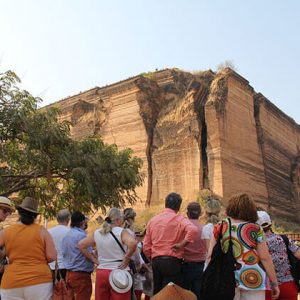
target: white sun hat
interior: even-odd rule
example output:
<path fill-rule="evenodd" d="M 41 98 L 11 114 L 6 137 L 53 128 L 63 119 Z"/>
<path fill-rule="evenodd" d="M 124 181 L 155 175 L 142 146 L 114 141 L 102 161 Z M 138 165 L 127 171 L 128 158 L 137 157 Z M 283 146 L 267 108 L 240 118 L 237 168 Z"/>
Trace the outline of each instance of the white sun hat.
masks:
<path fill-rule="evenodd" d="M 109 280 L 110 284 L 113 289 L 114 290 L 119 293 L 124 293 L 128 292 L 131 288 L 133 283 L 133 280 L 131 275 L 128 271 L 119 269 L 116 269 L 112 271 L 109 276 Z"/>
<path fill-rule="evenodd" d="M 271 225 L 272 224 L 271 219 L 269 215 L 266 211 L 257 211 L 258 219 L 257 224 L 258 224 L 264 228 L 265 227 L 267 227 Z"/>

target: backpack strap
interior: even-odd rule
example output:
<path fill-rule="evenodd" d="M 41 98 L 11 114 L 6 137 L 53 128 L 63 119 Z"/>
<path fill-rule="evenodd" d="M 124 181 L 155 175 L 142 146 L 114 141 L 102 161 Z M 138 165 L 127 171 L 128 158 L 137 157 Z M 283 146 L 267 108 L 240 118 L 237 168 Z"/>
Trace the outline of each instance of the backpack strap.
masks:
<path fill-rule="evenodd" d="M 229 218 L 227 218 L 228 222 L 228 226 L 229 232 L 230 241 L 232 240 L 231 229 L 231 219 Z M 222 220 L 220 230 L 218 237 L 220 239 L 222 239 L 223 235 L 222 231 L 223 229 L 223 223 L 227 221 Z"/>
<path fill-rule="evenodd" d="M 229 231 L 229 238 L 230 236 L 229 242 L 232 246 L 233 244 L 232 240 L 231 227 L 231 220 L 232 219 L 228 218 L 228 223 L 229 229 L 228 227 Z"/>
<path fill-rule="evenodd" d="M 289 240 L 287 236 L 285 235 L 280 235 L 282 238 L 286 246 L 288 252 L 289 248 Z"/>
<path fill-rule="evenodd" d="M 221 240 L 223 236 L 222 229 L 223 231 L 223 220 L 222 220 L 219 233 L 218 238 L 218 240 L 222 241 Z"/>
<path fill-rule="evenodd" d="M 228 222 L 229 237 L 229 241 L 230 245 L 233 245 L 232 239 L 231 228 L 231 219 L 229 218 L 227 218 Z M 225 220 L 222 220 L 220 230 L 218 237 L 219 240 L 221 240 L 223 236 L 223 232 L 222 234 L 223 229 L 223 225 L 226 220 L 224 221 Z"/>

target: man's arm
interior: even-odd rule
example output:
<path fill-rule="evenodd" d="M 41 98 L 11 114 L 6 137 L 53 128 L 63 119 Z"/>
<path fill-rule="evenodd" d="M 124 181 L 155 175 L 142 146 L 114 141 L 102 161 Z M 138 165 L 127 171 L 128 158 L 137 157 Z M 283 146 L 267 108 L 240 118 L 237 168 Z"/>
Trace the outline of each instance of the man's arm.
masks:
<path fill-rule="evenodd" d="M 182 221 L 183 227 L 184 233 L 185 231 L 185 236 L 183 240 L 177 243 L 172 246 L 172 250 L 176 252 L 177 251 L 183 248 L 189 243 L 194 241 L 198 233 L 198 228 L 189 221 L 188 219 L 184 218 Z"/>
<path fill-rule="evenodd" d="M 45 245 L 45 250 L 46 258 L 48 262 L 49 263 L 56 260 L 57 258 L 57 253 L 54 242 L 51 236 L 47 230 L 43 227 L 41 227 L 41 236 L 44 241 Z"/>
<path fill-rule="evenodd" d="M 187 219 L 185 219 L 184 222 L 184 229 L 186 233 L 184 239 L 185 240 L 189 243 L 191 243 L 195 240 L 198 233 L 198 228 L 194 225 Z"/>
<path fill-rule="evenodd" d="M 78 247 L 83 255 L 93 263 L 97 265 L 99 264 L 98 261 L 98 260 L 94 255 L 94 254 L 89 252 L 88 249 L 88 247 L 91 247 L 95 245 L 94 235 L 92 234 L 79 241 L 78 246 Z"/>

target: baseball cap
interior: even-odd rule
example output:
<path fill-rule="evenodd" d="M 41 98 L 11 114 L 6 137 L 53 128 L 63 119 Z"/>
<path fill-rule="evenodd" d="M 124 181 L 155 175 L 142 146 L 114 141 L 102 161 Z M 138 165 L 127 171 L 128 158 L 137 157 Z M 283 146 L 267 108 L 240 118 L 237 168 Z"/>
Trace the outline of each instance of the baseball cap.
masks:
<path fill-rule="evenodd" d="M 257 211 L 258 219 L 257 224 L 258 224 L 263 227 L 266 227 L 271 225 L 272 224 L 271 219 L 269 215 L 266 211 Z"/>

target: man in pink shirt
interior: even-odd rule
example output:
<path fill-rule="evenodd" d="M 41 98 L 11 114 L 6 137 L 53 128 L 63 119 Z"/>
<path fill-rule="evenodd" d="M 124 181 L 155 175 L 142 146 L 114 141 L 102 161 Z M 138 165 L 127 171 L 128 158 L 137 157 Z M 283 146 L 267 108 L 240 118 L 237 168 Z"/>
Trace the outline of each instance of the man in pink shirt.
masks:
<path fill-rule="evenodd" d="M 184 249 L 184 261 L 183 268 L 184 288 L 192 291 L 196 295 L 198 300 L 200 300 L 200 289 L 203 271 L 205 261 L 207 253 L 206 254 L 205 240 L 201 239 L 203 225 L 199 223 L 198 220 L 201 214 L 201 205 L 197 202 L 190 202 L 187 207 L 187 215 L 191 223 L 196 226 L 198 230 L 197 235 L 194 242 L 187 245 Z"/>
<path fill-rule="evenodd" d="M 188 243 L 193 242 L 198 232 L 198 228 L 192 224 L 189 220 L 178 214 L 182 201 L 180 194 L 172 193 L 165 198 L 165 209 L 158 215 L 152 218 L 148 223 L 144 243 L 143 250 L 146 256 L 152 260 L 154 287 L 154 294 L 158 293 L 160 290 L 170 282 L 172 282 L 182 287 L 182 260 L 184 253 L 184 248 Z"/>

